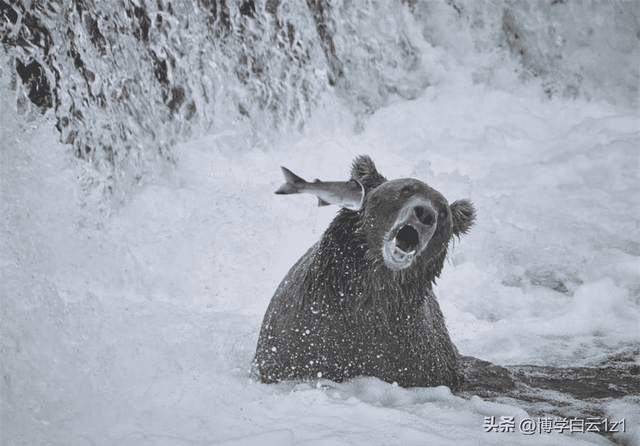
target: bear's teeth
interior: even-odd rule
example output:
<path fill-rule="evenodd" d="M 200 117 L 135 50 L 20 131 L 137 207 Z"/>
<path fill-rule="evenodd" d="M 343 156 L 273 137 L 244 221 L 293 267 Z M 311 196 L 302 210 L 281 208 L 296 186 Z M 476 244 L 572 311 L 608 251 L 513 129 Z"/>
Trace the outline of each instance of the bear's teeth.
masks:
<path fill-rule="evenodd" d="M 405 257 L 414 255 L 417 251 L 415 249 L 410 252 L 407 252 L 402 249 L 398 246 L 398 242 L 397 238 L 393 238 L 394 246 L 394 251 L 396 255 L 401 255 L 399 256 L 403 258 Z"/>
<path fill-rule="evenodd" d="M 410 257 L 414 255 L 416 251 L 414 250 L 413 250 L 410 252 L 408 252 L 404 251 L 396 246 L 394 249 L 394 254 L 398 257 L 403 260 L 408 257 Z"/>

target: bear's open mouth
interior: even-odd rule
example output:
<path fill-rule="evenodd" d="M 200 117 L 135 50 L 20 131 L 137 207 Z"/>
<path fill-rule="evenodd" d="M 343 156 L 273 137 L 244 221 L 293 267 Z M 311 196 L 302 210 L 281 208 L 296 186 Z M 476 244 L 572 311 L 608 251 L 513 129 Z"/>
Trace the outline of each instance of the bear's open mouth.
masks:
<path fill-rule="evenodd" d="M 431 201 L 417 197 L 411 200 L 399 211 L 395 222 L 389 231 L 384 235 L 382 251 L 383 260 L 388 268 L 395 270 L 401 270 L 411 267 L 426 248 L 438 227 L 437 214 Z"/>
<path fill-rule="evenodd" d="M 420 242 L 420 234 L 412 225 L 406 224 L 399 229 L 394 237 L 386 242 L 383 250 L 383 254 L 388 265 L 395 269 L 402 269 L 411 265 L 415 258 L 417 248 Z"/>
<path fill-rule="evenodd" d="M 417 230 L 410 225 L 406 224 L 398 232 L 395 238 L 395 242 L 397 249 L 401 250 L 406 253 L 410 253 L 414 252 L 419 243 L 419 235 Z"/>

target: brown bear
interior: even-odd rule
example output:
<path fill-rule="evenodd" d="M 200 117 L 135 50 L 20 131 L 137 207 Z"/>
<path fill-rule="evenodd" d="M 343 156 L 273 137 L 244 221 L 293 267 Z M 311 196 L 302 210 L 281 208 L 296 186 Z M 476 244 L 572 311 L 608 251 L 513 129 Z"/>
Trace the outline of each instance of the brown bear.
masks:
<path fill-rule="evenodd" d="M 465 199 L 451 204 L 436 190 L 416 179 L 385 180 L 368 156 L 359 156 L 353 163 L 351 178 L 362 184 L 364 197 L 360 211 L 341 209 L 322 237 L 292 268 L 276 290 L 264 318 L 253 366 L 262 382 L 269 383 L 285 380 L 324 378 L 338 382 L 361 375 L 370 376 L 405 387 L 446 385 L 454 389 L 460 382 L 460 357 L 450 338 L 432 288 L 435 278 L 440 275 L 451 239 L 467 232 L 474 222 L 474 207 Z"/>

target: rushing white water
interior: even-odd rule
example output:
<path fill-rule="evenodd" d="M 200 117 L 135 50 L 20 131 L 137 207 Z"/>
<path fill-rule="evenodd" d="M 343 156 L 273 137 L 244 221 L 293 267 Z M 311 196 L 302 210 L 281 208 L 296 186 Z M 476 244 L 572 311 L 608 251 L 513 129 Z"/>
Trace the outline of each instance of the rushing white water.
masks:
<path fill-rule="evenodd" d="M 456 31 L 444 31 L 457 14 L 444 4 L 424 2 L 414 17 L 439 17 L 428 28 L 405 12 L 388 20 L 406 20 L 405 36 L 420 53 L 422 67 L 410 80 L 425 88 L 421 94 L 380 93 L 376 112 L 367 117 L 344 90 L 339 97 L 328 91 L 308 119 L 304 133 L 289 129 L 256 143 L 239 121 L 200 139 L 171 147 L 175 166 L 111 203 L 102 192 L 106 174 L 75 158 L 68 145 L 60 144 L 52 111 L 29 121 L 16 116 L 13 92 L 3 89 L 1 119 L 1 363 L 2 364 L 0 444 L 95 445 L 225 445 L 552 444 L 609 444 L 609 440 L 593 433 L 484 433 L 483 424 L 486 416 L 527 416 L 515 406 L 453 396 L 445 387 L 404 389 L 367 377 L 340 384 L 327 382 L 266 385 L 250 381 L 249 369 L 264 312 L 273 292 L 289 268 L 321 235 L 337 209 L 319 208 L 310 196 L 277 196 L 272 193 L 282 181 L 279 166 L 284 165 L 306 179 L 346 180 L 353 157 L 369 153 L 386 178 L 413 177 L 429 183 L 451 201 L 469 197 L 478 209 L 478 221 L 470 233 L 454 245 L 435 290 L 455 344 L 462 353 L 498 363 L 568 366 L 600 365 L 615 357 L 640 363 L 639 182 L 640 115 L 636 102 L 623 100 L 633 86 L 620 85 L 577 99 L 541 94 L 541 80 L 524 82 L 515 62 L 497 51 L 465 45 L 478 14 L 469 2 L 455 2 L 466 13 Z M 593 16 L 583 13 L 582 25 L 600 24 L 585 35 L 572 61 L 599 58 L 626 70 L 634 54 L 619 37 L 621 51 L 606 53 L 597 34 L 626 27 L 624 20 L 611 27 L 606 6 L 592 3 Z M 606 415 L 613 420 L 626 419 L 626 432 L 612 437 L 635 445 L 640 436 L 638 400 L 629 398 L 608 403 Z M 489 46 L 493 33 L 488 15 L 500 3 L 486 2 L 480 11 L 487 17 L 475 40 Z M 587 84 L 603 74 L 599 67 L 585 74 Z M 379 80 L 387 72 L 373 61 Z"/>

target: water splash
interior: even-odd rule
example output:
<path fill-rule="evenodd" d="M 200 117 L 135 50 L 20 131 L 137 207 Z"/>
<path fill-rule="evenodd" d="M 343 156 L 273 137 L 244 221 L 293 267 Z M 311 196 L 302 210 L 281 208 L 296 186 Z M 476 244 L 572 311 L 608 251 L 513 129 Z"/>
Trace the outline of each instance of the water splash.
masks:
<path fill-rule="evenodd" d="M 532 2 L 524 0 L 449 0 L 443 1 L 407 0 L 413 14 L 421 25 L 424 38 L 433 45 L 442 46 L 465 66 L 470 67 L 475 81 L 509 89 L 498 72 L 512 61 L 519 63 L 515 69 L 520 80 L 538 82 L 545 95 L 552 97 L 599 99 L 608 101 L 622 106 L 635 108 L 639 105 L 638 87 L 640 80 L 638 65 L 640 58 L 640 5 L 636 2 L 615 2 L 558 0 Z"/>
<path fill-rule="evenodd" d="M 233 128 L 246 139 L 243 145 L 268 147 L 270 139 L 286 132 L 302 130 L 325 96 L 335 95 L 357 119 L 356 130 L 362 130 L 370 114 L 399 98 L 406 101 L 420 97 L 430 85 L 469 75 L 473 82 L 508 90 L 526 80 L 538 83 L 546 96 L 592 97 L 631 107 L 638 106 L 639 61 L 640 9 L 633 2 L 529 2 L 521 0 L 369 0 L 362 2 L 311 0 L 291 4 L 277 0 L 193 0 L 185 2 L 122 0 L 116 2 L 41 0 L 29 2 L 0 3 L 2 47 L 0 62 L 8 68 L 1 87 L 14 92 L 15 111 L 27 120 L 52 108 L 61 141 L 72 146 L 75 156 L 96 172 L 85 182 L 89 189 L 98 182 L 105 195 L 126 195 L 132 186 L 156 175 L 174 162 L 171 148 L 178 142 Z"/>
<path fill-rule="evenodd" d="M 62 142 L 73 145 L 76 156 L 106 174 L 110 182 L 135 182 L 173 161 L 170 149 L 176 142 L 229 126 L 248 128 L 247 133 L 268 133 L 270 128 L 301 127 L 325 86 L 318 73 L 318 43 L 308 17 L 291 7 L 282 7 L 272 2 L 156 2 L 140 3 L 126 0 L 115 3 L 90 1 L 33 3 L 27 8 L 22 2 L 3 6 L 3 62 L 12 68 L 11 88 L 17 91 L 18 110 L 24 115 L 53 108 Z"/>

